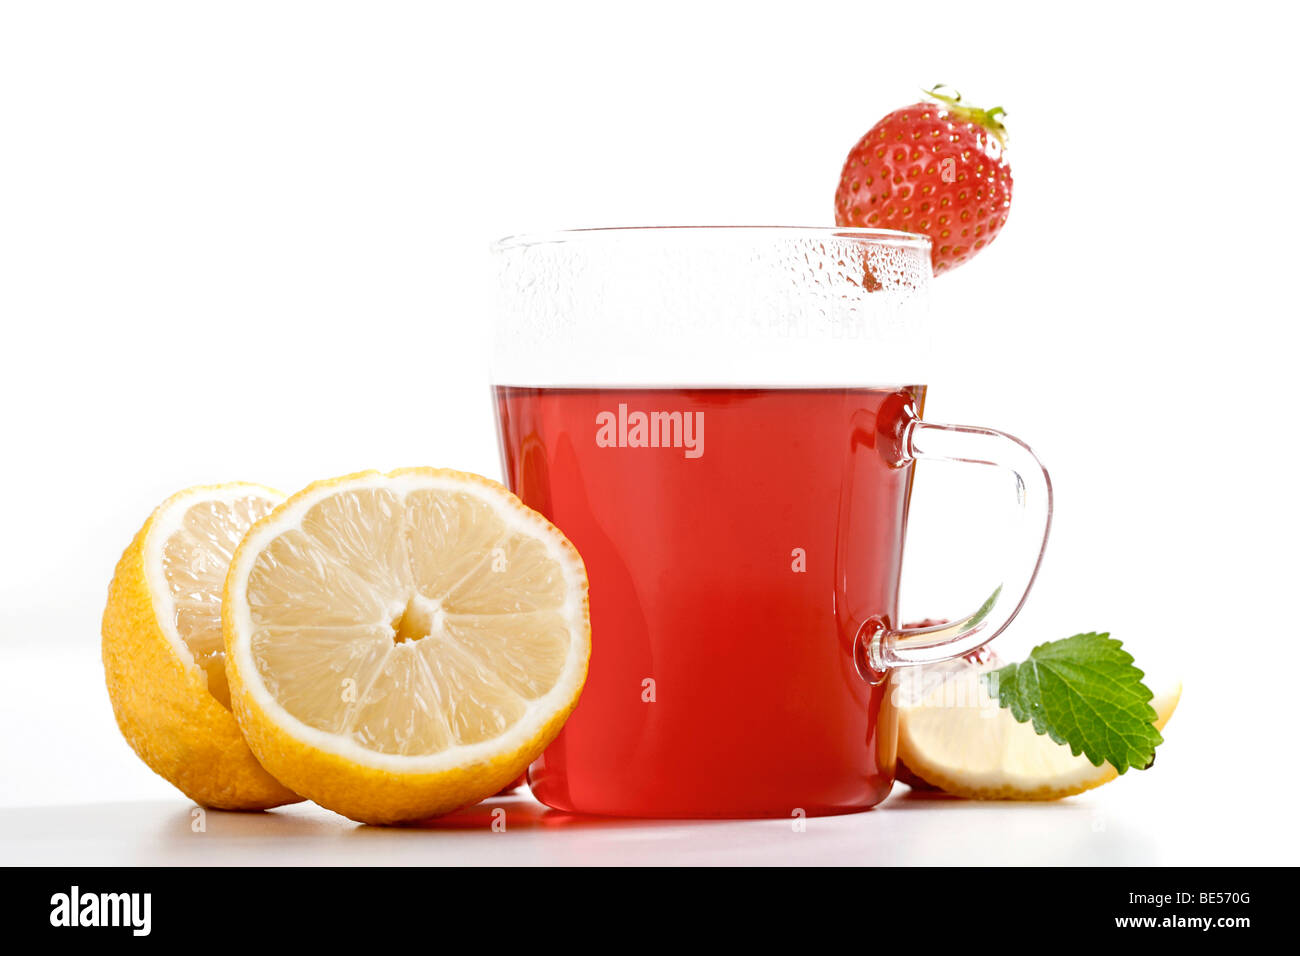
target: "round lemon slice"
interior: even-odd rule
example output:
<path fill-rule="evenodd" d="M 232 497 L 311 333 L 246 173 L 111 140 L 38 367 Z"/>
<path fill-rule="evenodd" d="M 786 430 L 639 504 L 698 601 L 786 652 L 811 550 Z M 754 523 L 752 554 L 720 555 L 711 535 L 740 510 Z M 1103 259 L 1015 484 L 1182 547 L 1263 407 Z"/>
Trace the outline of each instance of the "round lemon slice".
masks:
<path fill-rule="evenodd" d="M 226 581 L 223 623 L 233 709 L 254 753 L 279 780 L 322 805 L 361 822 L 392 823 L 432 817 L 494 794 L 513 781 L 555 736 L 580 696 L 591 646 L 586 571 L 576 550 L 555 527 L 497 483 L 471 474 L 427 468 L 355 475 L 315 484 L 283 503 L 254 526 L 236 552 Z"/>
<path fill-rule="evenodd" d="M 192 488 L 172 496 L 155 510 L 122 556 L 111 584 L 102 624 L 102 650 L 108 690 L 118 724 L 127 741 L 145 763 L 196 802 L 209 807 L 240 810 L 268 808 L 301 799 L 268 775 L 251 754 L 230 710 L 221 627 L 221 594 L 230 560 L 245 531 L 284 498 L 279 493 L 258 485 L 240 483 Z"/>
<path fill-rule="evenodd" d="M 974 799 L 1053 800 L 1095 788 L 1118 777 L 1117 771 L 1108 762 L 1096 767 L 1082 754 L 1074 755 L 1069 748 L 1035 732 L 1030 723 L 1021 723 L 989 696 L 980 679 L 987 667 L 968 667 L 931 689 L 920 701 L 906 702 L 899 709 L 899 758 L 918 778 L 949 793 Z M 1156 728 L 1162 730 L 1176 708 L 1182 689 L 1177 682 L 1152 698 L 1151 704 L 1157 713 Z"/>

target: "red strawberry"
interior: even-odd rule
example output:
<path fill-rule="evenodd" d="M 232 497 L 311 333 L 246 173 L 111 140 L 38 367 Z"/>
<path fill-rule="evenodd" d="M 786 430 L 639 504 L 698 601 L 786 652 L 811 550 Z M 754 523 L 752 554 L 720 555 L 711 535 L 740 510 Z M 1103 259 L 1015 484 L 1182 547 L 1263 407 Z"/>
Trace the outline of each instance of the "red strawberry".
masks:
<path fill-rule="evenodd" d="M 840 226 L 887 228 L 928 235 L 932 241 L 932 264 L 935 275 L 961 264 L 992 242 L 1006 221 L 1011 201 L 1012 175 L 1004 157 L 1007 134 L 999 118 L 1005 112 L 1001 107 L 985 110 L 963 105 L 959 94 L 942 94 L 941 86 L 926 92 L 938 102 L 922 102 L 894 111 L 875 124 L 852 149 L 843 168 L 835 200 L 836 223 Z"/>

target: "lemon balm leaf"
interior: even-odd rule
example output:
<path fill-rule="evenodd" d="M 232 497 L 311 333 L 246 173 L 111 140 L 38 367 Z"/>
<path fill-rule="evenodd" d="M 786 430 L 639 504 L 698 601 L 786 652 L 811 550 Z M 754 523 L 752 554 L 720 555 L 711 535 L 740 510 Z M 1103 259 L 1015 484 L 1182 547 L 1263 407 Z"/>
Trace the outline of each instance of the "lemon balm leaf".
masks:
<path fill-rule="evenodd" d="M 1003 667 L 984 676 L 987 691 L 1020 722 L 1032 724 L 1034 731 L 1068 747 L 1075 756 L 1082 752 L 1095 767 L 1107 761 L 1122 775 L 1132 766 L 1143 770 L 1153 762 L 1155 747 L 1164 740 L 1154 725 L 1158 715 L 1150 703 L 1153 694 L 1142 681 L 1144 675 L 1119 641 L 1104 633 L 1089 632 L 1036 646 L 1025 661 Z"/>

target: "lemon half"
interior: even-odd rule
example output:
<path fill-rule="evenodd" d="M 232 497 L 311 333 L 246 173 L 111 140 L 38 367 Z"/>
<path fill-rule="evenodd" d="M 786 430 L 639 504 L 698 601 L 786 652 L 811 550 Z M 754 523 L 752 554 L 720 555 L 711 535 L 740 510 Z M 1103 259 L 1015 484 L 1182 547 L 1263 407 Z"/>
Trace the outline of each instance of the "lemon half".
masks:
<path fill-rule="evenodd" d="M 585 678 L 590 647 L 586 573 L 578 553 L 556 528 L 499 484 L 474 475 L 428 468 L 364 473 L 315 484 L 286 501 L 255 525 L 238 549 L 226 580 L 223 623 L 232 706 L 252 750 L 277 779 L 321 805 L 367 823 L 394 823 L 437 815 L 498 792 L 519 775 L 555 736 L 576 703 Z"/>
<path fill-rule="evenodd" d="M 112 581 L 102 623 L 102 651 L 109 696 L 122 734 L 145 763 L 195 801 L 207 807 L 242 810 L 268 808 L 301 799 L 265 772 L 248 749 L 229 707 L 221 629 L 221 594 L 230 560 L 245 531 L 259 518 L 269 513 L 284 496 L 263 486 L 241 483 L 191 488 L 172 496 L 154 511 L 121 558 Z"/>

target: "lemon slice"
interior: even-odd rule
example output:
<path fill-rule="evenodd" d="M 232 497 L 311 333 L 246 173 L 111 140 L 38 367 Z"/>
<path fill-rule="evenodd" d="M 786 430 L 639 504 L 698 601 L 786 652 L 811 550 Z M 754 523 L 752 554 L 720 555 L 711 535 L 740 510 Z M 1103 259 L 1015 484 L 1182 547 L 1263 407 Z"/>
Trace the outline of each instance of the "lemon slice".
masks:
<path fill-rule="evenodd" d="M 557 529 L 500 485 L 475 475 L 446 470 L 408 469 L 387 475 L 371 472 L 318 483 L 286 501 L 251 530 L 236 553 L 226 583 L 223 622 L 234 711 L 253 751 L 277 779 L 320 804 L 363 823 L 392 823 L 437 815 L 494 794 L 517 777 L 554 737 L 576 702 L 585 679 L 590 643 L 586 574 L 578 553 Z"/>
<path fill-rule="evenodd" d="M 1084 756 L 1072 754 L 1069 748 L 1034 732 L 1031 724 L 1017 722 L 1008 710 L 999 707 L 982 686 L 981 677 L 986 668 L 969 667 L 932 690 L 918 702 L 899 707 L 899 759 L 919 778 L 951 794 L 977 799 L 1052 800 L 1089 790 L 1115 779 L 1118 773 L 1108 762 L 1096 767 Z M 1176 708 L 1182 689 L 1177 682 L 1154 697 L 1151 703 L 1157 714 L 1156 727 L 1162 729 Z"/>
<path fill-rule="evenodd" d="M 191 488 L 172 496 L 155 510 L 123 554 L 110 587 L 102 625 L 102 650 L 109 696 L 122 734 L 144 762 L 199 804 L 222 809 L 262 809 L 301 799 L 264 772 L 246 745 L 229 707 L 221 626 L 221 593 L 229 563 L 245 531 L 284 498 L 278 492 L 256 485 L 241 483 Z"/>

